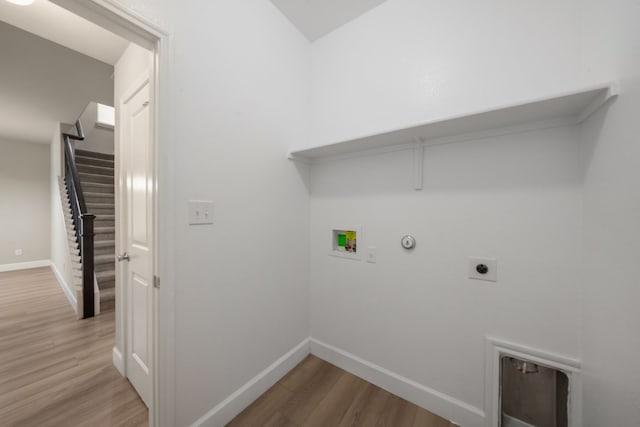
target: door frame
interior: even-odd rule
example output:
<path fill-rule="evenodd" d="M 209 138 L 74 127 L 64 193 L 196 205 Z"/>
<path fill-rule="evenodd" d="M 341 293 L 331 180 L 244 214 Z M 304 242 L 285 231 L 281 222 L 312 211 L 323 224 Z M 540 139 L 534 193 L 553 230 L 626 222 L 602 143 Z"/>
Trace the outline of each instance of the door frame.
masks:
<path fill-rule="evenodd" d="M 174 359 L 175 328 L 174 305 L 174 266 L 171 245 L 173 234 L 173 197 L 172 184 L 173 172 L 170 162 L 173 147 L 171 141 L 172 130 L 169 80 L 172 51 L 170 47 L 170 33 L 141 14 L 115 0 L 50 0 L 60 6 L 130 41 L 148 49 L 153 53 L 153 65 L 150 71 L 152 107 L 152 144 L 154 153 L 153 168 L 154 187 L 153 192 L 153 275 L 161 279 L 161 287 L 153 291 L 153 315 L 152 336 L 154 348 L 153 353 L 153 385 L 152 402 L 149 408 L 149 427 L 175 425 L 175 382 Z M 116 317 L 116 343 L 126 343 L 127 336 L 117 336 L 126 333 L 125 323 Z M 114 346 L 114 363 L 117 350 Z"/>

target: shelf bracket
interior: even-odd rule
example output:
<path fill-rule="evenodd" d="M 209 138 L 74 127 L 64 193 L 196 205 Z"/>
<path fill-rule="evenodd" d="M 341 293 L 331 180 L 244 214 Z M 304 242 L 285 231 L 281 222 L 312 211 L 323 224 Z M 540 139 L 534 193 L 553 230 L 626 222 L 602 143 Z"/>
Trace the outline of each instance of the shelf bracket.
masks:
<path fill-rule="evenodd" d="M 418 138 L 415 138 L 414 154 L 413 159 L 414 183 L 414 189 L 417 191 L 421 191 L 423 188 L 423 179 L 424 157 L 424 145 L 423 141 Z"/>

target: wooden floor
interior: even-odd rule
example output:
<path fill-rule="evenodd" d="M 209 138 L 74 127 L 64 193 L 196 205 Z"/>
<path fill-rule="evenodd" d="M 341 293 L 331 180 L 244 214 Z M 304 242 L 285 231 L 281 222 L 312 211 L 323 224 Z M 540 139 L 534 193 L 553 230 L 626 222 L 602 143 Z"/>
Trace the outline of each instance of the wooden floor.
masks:
<path fill-rule="evenodd" d="M 147 426 L 147 409 L 127 380 L 121 377 L 112 364 L 112 351 L 115 329 L 113 312 L 104 313 L 94 318 L 78 321 L 70 305 L 49 267 L 37 269 L 0 273 L 0 425 L 4 427 L 13 426 L 27 427 L 64 426 Z"/>
<path fill-rule="evenodd" d="M 417 406 L 313 356 L 309 356 L 226 426 L 231 427 L 253 427 L 257 426 L 284 427 L 312 426 L 325 427 L 383 427 L 449 427 L 453 424 Z"/>

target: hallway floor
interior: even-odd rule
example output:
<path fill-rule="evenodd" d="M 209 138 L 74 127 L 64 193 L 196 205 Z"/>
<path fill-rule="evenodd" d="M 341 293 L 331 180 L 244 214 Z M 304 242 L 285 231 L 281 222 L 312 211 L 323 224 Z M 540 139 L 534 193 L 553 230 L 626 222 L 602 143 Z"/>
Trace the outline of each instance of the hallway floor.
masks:
<path fill-rule="evenodd" d="M 112 363 L 112 350 L 114 342 L 115 324 L 113 310 L 91 319 L 78 321 L 50 267 L 0 273 L 0 423 L 3 427 L 14 426 L 26 427 L 63 426 L 147 426 L 147 409 L 128 381 L 120 376 Z"/>
<path fill-rule="evenodd" d="M 253 427 L 257 426 L 284 427 L 310 426 L 325 427 L 454 427 L 451 423 L 366 381 L 311 355 L 290 372 L 227 425 L 227 427 Z"/>

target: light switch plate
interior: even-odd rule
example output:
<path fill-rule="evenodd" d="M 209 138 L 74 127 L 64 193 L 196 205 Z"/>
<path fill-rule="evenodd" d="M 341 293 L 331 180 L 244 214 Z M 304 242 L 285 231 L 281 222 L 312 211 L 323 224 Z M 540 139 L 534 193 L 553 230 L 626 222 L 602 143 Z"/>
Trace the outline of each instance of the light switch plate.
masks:
<path fill-rule="evenodd" d="M 190 200 L 188 203 L 188 209 L 189 225 L 194 225 L 213 224 L 214 205 L 212 201 Z"/>
<path fill-rule="evenodd" d="M 473 257 L 469 257 L 468 266 L 468 277 L 471 279 L 495 282 L 497 281 L 497 258 Z M 482 271 L 487 271 L 483 273 Z"/>

